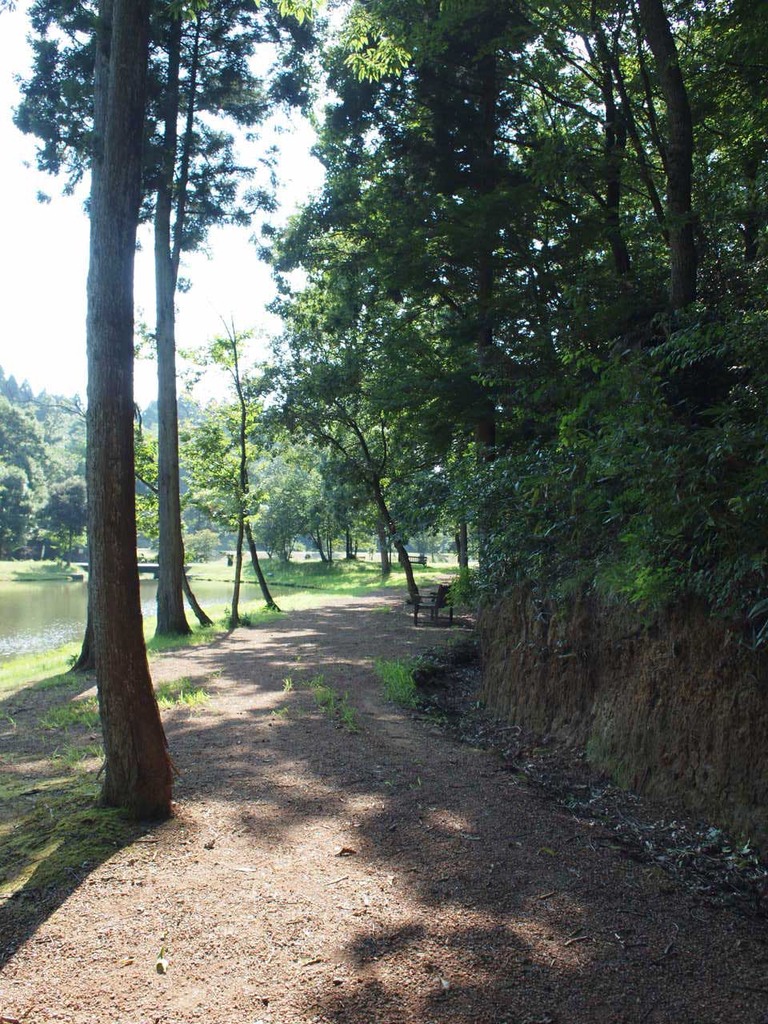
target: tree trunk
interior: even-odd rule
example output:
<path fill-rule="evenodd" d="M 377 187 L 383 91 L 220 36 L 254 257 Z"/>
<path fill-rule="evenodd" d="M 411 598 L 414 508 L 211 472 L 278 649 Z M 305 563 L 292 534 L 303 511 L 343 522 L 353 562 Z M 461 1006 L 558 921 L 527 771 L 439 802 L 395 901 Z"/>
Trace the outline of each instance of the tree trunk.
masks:
<path fill-rule="evenodd" d="M 87 618 L 83 640 L 80 652 L 70 671 L 78 673 L 83 672 L 95 670 L 95 654 L 93 640 L 93 626 L 90 607 L 90 596 L 88 600 Z M 88 585 L 88 593 L 90 594 L 90 579 Z"/>
<path fill-rule="evenodd" d="M 389 540 L 384 522 L 380 516 L 377 520 L 377 533 L 379 541 L 381 569 L 382 576 L 388 576 L 391 572 L 391 562 L 389 552 Z"/>
<path fill-rule="evenodd" d="M 743 161 L 743 166 L 746 184 L 746 201 L 742 224 L 742 232 L 744 244 L 744 261 L 749 264 L 754 263 L 759 256 L 759 244 L 760 234 L 765 224 L 766 219 L 761 198 L 761 191 L 758 181 L 758 175 L 760 168 L 759 160 L 751 156 Z"/>
<path fill-rule="evenodd" d="M 399 560 L 404 569 L 409 596 L 412 600 L 416 600 L 420 594 L 415 581 L 412 565 L 407 551 L 396 524 L 390 512 L 381 485 L 381 481 L 376 477 L 372 481 L 372 490 L 375 502 L 380 515 L 380 520 L 386 531 L 387 536 L 397 551 Z"/>
<path fill-rule="evenodd" d="M 456 540 L 457 556 L 459 568 L 464 569 L 468 569 L 468 530 L 466 520 L 459 524 L 459 529 L 456 535 Z"/>
<path fill-rule="evenodd" d="M 353 541 L 350 529 L 347 527 L 345 530 L 345 560 L 352 560 L 356 558 L 357 554 L 356 549 L 353 548 Z"/>
<path fill-rule="evenodd" d="M 200 605 L 195 596 L 191 588 L 186 572 L 182 572 L 182 585 L 184 594 L 198 621 L 201 626 L 212 626 L 213 622 Z"/>
<path fill-rule="evenodd" d="M 595 23 L 593 27 L 596 36 L 601 90 L 605 112 L 604 125 L 606 234 L 612 251 L 615 268 L 618 278 L 625 278 L 631 273 L 631 260 L 621 228 L 622 171 L 626 149 L 627 129 L 616 102 L 612 70 L 612 61 L 606 37 L 602 27 Z"/>
<path fill-rule="evenodd" d="M 269 609 L 275 611 L 280 611 L 271 594 L 265 577 L 261 568 L 253 535 L 249 520 L 246 518 L 244 526 L 252 564 L 256 576 L 265 602 Z"/>
<path fill-rule="evenodd" d="M 178 420 L 176 378 L 175 314 L 176 270 L 173 258 L 171 224 L 177 144 L 177 124 L 179 112 L 179 77 L 182 19 L 174 18 L 168 30 L 168 68 L 165 92 L 163 159 L 157 187 L 154 230 L 155 238 L 156 335 L 158 389 L 158 499 L 159 529 L 157 609 L 156 636 L 185 635 L 191 632 L 184 612 L 184 553 L 181 524 L 178 442 Z"/>
<path fill-rule="evenodd" d="M 493 253 L 498 235 L 496 227 L 484 212 L 482 225 L 478 235 L 480 246 L 477 257 L 477 334 L 476 339 L 478 368 L 482 379 L 493 379 L 495 353 L 493 308 L 495 284 L 495 273 Z M 492 194 L 496 186 L 496 130 L 498 91 L 496 54 L 487 54 L 480 60 L 480 95 L 481 137 L 476 171 L 478 195 L 484 198 Z M 483 461 L 494 459 L 496 440 L 496 416 L 494 402 L 490 394 L 483 403 L 483 409 L 475 424 L 475 436 Z M 487 202 L 483 208 L 488 209 Z"/>
<path fill-rule="evenodd" d="M 636 155 L 638 173 L 646 188 L 647 194 L 657 220 L 661 228 L 666 243 L 668 239 L 668 234 L 662 201 L 654 180 L 650 161 L 641 138 L 623 71 L 619 60 L 611 56 L 611 66 L 614 80 L 620 101 L 622 122 Z"/>
<path fill-rule="evenodd" d="M 232 602 L 229 624 L 231 628 L 236 628 L 240 623 L 239 610 L 239 604 L 243 557 L 244 516 L 241 514 L 239 520 L 237 534 L 235 562 L 235 573 Z"/>
<path fill-rule="evenodd" d="M 90 213 L 91 222 L 87 330 L 88 370 L 88 522 L 90 550 L 90 602 L 105 759 L 102 799 L 107 805 L 126 807 L 135 818 L 163 818 L 171 813 L 172 767 L 148 668 L 143 633 L 136 554 L 133 429 L 133 272 L 140 197 L 148 40 L 151 0 L 100 0 L 94 94 L 94 143 Z"/>
<path fill-rule="evenodd" d="M 662 0 L 639 0 L 639 11 L 645 38 L 654 57 L 658 76 L 667 111 L 668 135 L 666 171 L 667 177 L 667 208 L 666 213 L 669 236 L 670 270 L 669 300 L 672 309 L 681 309 L 696 300 L 697 257 L 694 234 L 694 218 L 692 208 L 693 124 L 687 92 L 680 68 L 675 41 Z"/>

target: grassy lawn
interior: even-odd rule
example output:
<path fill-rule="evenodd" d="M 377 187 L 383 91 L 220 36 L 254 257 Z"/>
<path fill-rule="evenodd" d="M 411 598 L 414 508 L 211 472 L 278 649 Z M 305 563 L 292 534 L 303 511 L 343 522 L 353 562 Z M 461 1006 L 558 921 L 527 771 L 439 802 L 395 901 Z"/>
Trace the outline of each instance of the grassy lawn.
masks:
<path fill-rule="evenodd" d="M 338 560 L 330 564 L 298 558 L 289 562 L 267 559 L 261 561 L 262 568 L 270 588 L 287 588 L 301 592 L 302 596 L 298 602 L 288 601 L 285 596 L 276 603 L 295 609 L 315 606 L 302 602 L 309 601 L 311 593 L 319 593 L 325 596 L 360 596 L 383 587 L 395 590 L 405 586 L 405 575 L 398 563 L 394 561 L 391 574 L 383 581 L 379 562 Z M 222 562 L 202 563 L 190 567 L 190 578 L 225 582 L 233 580 L 233 569 Z M 456 572 L 456 564 L 445 564 L 413 567 L 418 586 L 427 585 L 434 579 L 452 575 Z M 256 578 L 250 562 L 243 562 L 243 579 L 253 582 Z"/>
<path fill-rule="evenodd" d="M 18 560 L 20 561 L 0 561 L 0 582 L 27 582 L 60 581 L 70 580 L 73 574 L 82 571 L 74 567 L 59 561 Z"/>

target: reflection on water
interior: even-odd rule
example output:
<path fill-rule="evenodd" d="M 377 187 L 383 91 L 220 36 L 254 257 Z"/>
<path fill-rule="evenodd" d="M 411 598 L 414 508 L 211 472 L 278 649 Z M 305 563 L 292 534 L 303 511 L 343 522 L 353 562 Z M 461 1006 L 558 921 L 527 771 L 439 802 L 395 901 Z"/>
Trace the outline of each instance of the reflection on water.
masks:
<path fill-rule="evenodd" d="M 87 604 L 87 584 L 79 582 L 0 583 L 0 659 L 23 653 L 36 653 L 55 648 L 69 642 L 81 640 L 85 624 Z M 193 588 L 202 605 L 215 617 L 231 602 L 232 584 L 193 581 Z M 142 613 L 146 618 L 156 615 L 156 581 L 141 580 Z M 244 584 L 243 601 L 256 597 L 255 588 Z"/>

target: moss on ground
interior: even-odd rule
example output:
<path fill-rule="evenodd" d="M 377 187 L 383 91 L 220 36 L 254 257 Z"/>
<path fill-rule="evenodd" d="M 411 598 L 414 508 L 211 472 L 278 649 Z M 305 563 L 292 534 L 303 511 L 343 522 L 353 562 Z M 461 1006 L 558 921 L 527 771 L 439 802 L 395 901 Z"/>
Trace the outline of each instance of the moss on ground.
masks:
<path fill-rule="evenodd" d="M 4 809 L 0 823 L 0 898 L 6 899 L 24 893 L 28 895 L 70 884 L 109 856 L 131 836 L 132 827 L 120 811 L 98 807 L 98 759 L 91 758 L 87 769 L 77 768 L 40 779 L 30 788 L 28 778 L 11 779 L 2 785 Z"/>

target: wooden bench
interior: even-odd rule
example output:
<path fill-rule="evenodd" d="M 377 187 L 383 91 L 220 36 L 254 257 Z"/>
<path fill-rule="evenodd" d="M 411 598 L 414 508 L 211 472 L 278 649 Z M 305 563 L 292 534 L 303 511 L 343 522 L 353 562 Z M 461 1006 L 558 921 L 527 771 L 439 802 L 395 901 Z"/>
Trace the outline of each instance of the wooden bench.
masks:
<path fill-rule="evenodd" d="M 423 609 L 429 612 L 429 617 L 434 622 L 438 621 L 440 609 L 448 609 L 449 625 L 452 625 L 453 613 L 453 606 L 448 603 L 449 585 L 439 584 L 436 590 L 421 594 L 413 601 L 414 617 L 414 625 L 418 625 L 419 612 Z"/>
<path fill-rule="evenodd" d="M 427 555 L 423 553 L 417 554 L 409 553 L 409 560 L 412 564 L 417 563 L 423 565 L 427 565 Z"/>

